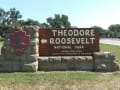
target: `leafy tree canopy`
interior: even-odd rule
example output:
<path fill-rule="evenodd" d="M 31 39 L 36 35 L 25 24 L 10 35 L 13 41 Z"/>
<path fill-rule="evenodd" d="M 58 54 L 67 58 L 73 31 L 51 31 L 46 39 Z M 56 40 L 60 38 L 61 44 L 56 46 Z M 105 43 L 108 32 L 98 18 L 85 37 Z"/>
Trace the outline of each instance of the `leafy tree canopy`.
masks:
<path fill-rule="evenodd" d="M 43 25 L 42 23 L 43 27 L 52 28 L 70 28 L 71 26 L 71 24 L 70 23 L 67 15 L 63 15 L 55 14 L 54 17 L 55 18 L 49 17 L 45 20 L 47 20 L 47 23 L 43 23 Z"/>
<path fill-rule="evenodd" d="M 22 20 L 24 21 L 21 21 L 21 25 L 36 25 L 40 26 L 41 24 L 36 20 L 30 19 L 25 20 L 27 21 Z"/>

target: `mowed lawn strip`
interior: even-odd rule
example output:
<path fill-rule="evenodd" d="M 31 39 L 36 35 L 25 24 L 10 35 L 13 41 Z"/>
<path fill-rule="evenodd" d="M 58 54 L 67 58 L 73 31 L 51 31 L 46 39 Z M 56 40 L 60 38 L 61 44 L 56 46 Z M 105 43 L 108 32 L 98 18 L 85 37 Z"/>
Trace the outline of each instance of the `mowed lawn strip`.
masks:
<path fill-rule="evenodd" d="M 15 84 L 24 83 L 33 84 L 42 83 L 40 84 L 48 82 L 55 84 L 71 84 L 71 82 L 80 82 L 82 80 L 88 80 L 93 81 L 98 79 L 96 78 L 100 75 L 99 73 L 89 72 L 73 71 L 64 71 L 66 72 L 62 71 L 63 72 L 59 71 L 55 71 L 53 72 L 40 72 L 34 73 L 28 72 L 30 73 L 25 72 L 21 72 L 9 73 L 1 73 L 0 76 L 0 85 L 6 85 Z"/>
<path fill-rule="evenodd" d="M 111 90 L 120 90 L 117 88 L 120 88 L 119 86 L 120 84 L 120 72 L 106 73 L 95 72 L 77 71 L 55 71 L 53 72 L 45 72 L 29 73 L 25 72 L 7 73 L 1 73 L 0 76 L 0 90 L 5 87 L 11 89 L 7 89 L 8 90 L 31 90 L 57 90 L 55 89 L 62 90 L 76 90 L 76 88 L 80 88 L 78 90 L 81 88 L 85 90 L 98 90 L 98 88 L 104 87 L 100 90 L 104 90 L 104 88 L 108 88 Z M 5 89 L 3 89 L 3 90 L 7 90 Z M 40 89 L 43 88 L 45 89 Z"/>

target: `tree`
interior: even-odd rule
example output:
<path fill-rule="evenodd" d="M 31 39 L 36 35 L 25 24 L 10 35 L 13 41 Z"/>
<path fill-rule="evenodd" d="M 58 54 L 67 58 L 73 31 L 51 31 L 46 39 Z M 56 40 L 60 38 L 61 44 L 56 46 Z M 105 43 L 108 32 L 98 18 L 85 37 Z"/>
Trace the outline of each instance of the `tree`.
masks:
<path fill-rule="evenodd" d="M 49 28 L 49 25 L 46 23 L 42 23 L 40 24 L 42 28 Z"/>
<path fill-rule="evenodd" d="M 5 10 L 1 8 L 0 9 L 0 36 L 3 37 L 5 32 L 6 19 L 6 17 L 7 15 Z"/>
<path fill-rule="evenodd" d="M 42 25 L 45 25 L 50 28 L 70 28 L 71 26 L 70 21 L 69 23 L 68 16 L 67 15 L 63 15 L 55 14 L 54 18 L 50 17 L 46 19 L 47 21 L 46 25 L 45 23 Z"/>
<path fill-rule="evenodd" d="M 119 32 L 120 32 L 120 24 L 113 24 L 111 25 L 107 28 L 111 31 L 116 32 L 114 31 Z"/>
<path fill-rule="evenodd" d="M 114 35 L 115 39 L 116 38 L 120 37 L 120 24 L 113 24 L 111 25 L 110 25 L 108 29 L 110 29 L 108 30 L 114 33 Z"/>
<path fill-rule="evenodd" d="M 61 19 L 62 17 L 62 25 L 66 28 L 72 27 L 71 26 L 71 25 L 68 19 L 68 16 L 64 15 L 62 15 Z"/>
<path fill-rule="evenodd" d="M 0 8 L 0 36 L 2 36 L 2 38 L 5 34 L 5 30 L 7 25 L 19 25 L 20 23 L 19 22 L 22 17 L 22 16 L 19 11 L 14 8 L 12 8 L 8 11 L 3 10 L 5 9 Z"/>
<path fill-rule="evenodd" d="M 27 21 L 21 21 L 21 24 L 24 25 L 36 25 L 40 26 L 40 23 L 38 21 L 31 19 L 27 19 Z"/>
<path fill-rule="evenodd" d="M 21 20 L 22 16 L 19 11 L 14 8 L 11 8 L 10 10 L 6 12 L 7 14 L 7 20 L 8 24 L 18 24 L 20 22 L 18 22 L 20 18 Z"/>
<path fill-rule="evenodd" d="M 19 19 L 23 18 L 22 17 L 22 16 L 19 11 L 14 8 L 12 8 L 8 11 L 3 10 L 5 9 L 0 8 L 0 24 L 5 25 L 11 25 L 18 24 Z"/>
<path fill-rule="evenodd" d="M 5 17 L 5 13 L 4 9 L 0 8 L 0 23 L 1 25 L 4 21 Z"/>
<path fill-rule="evenodd" d="M 99 32 L 101 37 L 105 37 L 110 36 L 108 34 L 108 30 L 103 29 L 102 27 L 96 26 L 92 26 L 92 28 L 96 28 Z"/>

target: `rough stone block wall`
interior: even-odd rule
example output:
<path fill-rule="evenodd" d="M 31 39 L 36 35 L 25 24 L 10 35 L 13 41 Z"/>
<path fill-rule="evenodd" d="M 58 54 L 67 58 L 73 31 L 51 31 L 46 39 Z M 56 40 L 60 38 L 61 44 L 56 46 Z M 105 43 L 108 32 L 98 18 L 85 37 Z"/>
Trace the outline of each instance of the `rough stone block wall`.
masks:
<path fill-rule="evenodd" d="M 75 57 L 76 56 L 72 57 L 54 57 L 46 58 L 48 57 L 44 58 L 40 57 L 38 61 L 39 61 L 39 66 L 38 70 L 52 71 L 55 70 L 83 70 L 92 71 L 95 69 L 93 67 L 94 65 L 92 56 L 85 56 L 79 57 L 81 56 L 77 57 L 79 56 Z"/>
<path fill-rule="evenodd" d="M 37 59 L 39 55 L 38 52 L 39 54 L 39 36 L 38 31 L 39 27 L 33 26 L 27 26 L 23 27 L 19 27 L 21 28 L 17 27 L 18 28 L 12 27 L 8 27 L 6 30 L 6 34 L 3 46 L 2 46 L 0 58 L 0 71 L 5 71 L 3 72 L 7 71 L 9 72 L 16 71 L 31 71 L 36 72 L 38 68 L 38 61 Z M 25 31 L 27 35 L 30 35 L 30 41 L 29 45 L 26 49 L 23 54 L 19 56 L 15 54 L 15 52 L 12 46 L 11 45 L 10 39 L 10 35 L 16 31 L 18 29 Z"/>
<path fill-rule="evenodd" d="M 81 70 L 88 71 L 103 72 L 107 72 L 118 71 L 119 69 L 119 64 L 117 63 L 116 62 L 114 54 L 110 52 L 95 52 L 93 56 L 80 56 L 64 57 L 40 57 L 38 61 L 39 65 L 38 63 L 38 70 L 48 71 L 61 70 Z"/>
<path fill-rule="evenodd" d="M 94 54 L 94 62 L 95 68 L 94 66 L 95 70 L 95 71 L 99 72 L 103 71 L 101 72 L 106 72 L 111 71 L 109 72 L 114 71 L 115 71 L 119 70 L 119 66 L 118 63 L 116 63 L 114 54 L 111 52 L 97 52 L 95 53 Z"/>

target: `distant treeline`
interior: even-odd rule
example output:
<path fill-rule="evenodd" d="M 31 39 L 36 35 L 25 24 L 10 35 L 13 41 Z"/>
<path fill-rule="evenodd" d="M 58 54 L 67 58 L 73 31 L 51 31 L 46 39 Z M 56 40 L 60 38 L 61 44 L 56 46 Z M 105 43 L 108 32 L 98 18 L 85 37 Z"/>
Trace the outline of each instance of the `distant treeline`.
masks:
<path fill-rule="evenodd" d="M 101 37 L 110 38 L 120 38 L 120 24 L 113 24 L 109 26 L 107 30 L 106 28 L 106 30 L 101 27 L 97 26 L 93 26 L 99 30 L 100 34 Z"/>
<path fill-rule="evenodd" d="M 7 11 L 6 11 L 2 8 L 0 8 L 0 36 L 3 37 L 5 36 L 5 29 L 6 29 L 5 27 L 9 25 L 15 26 L 28 25 L 37 25 L 43 28 L 75 28 L 78 26 L 72 26 L 67 15 L 61 14 L 63 15 L 57 14 L 55 14 L 54 17 L 50 17 L 46 18 L 46 22 L 44 22 L 40 23 L 38 20 L 34 20 L 29 18 L 27 20 L 23 20 L 22 17 L 22 15 L 19 10 L 14 9 L 16 8 L 11 8 Z M 107 30 L 106 30 L 99 26 L 91 26 L 98 29 L 100 33 L 101 38 L 102 37 L 104 37 L 108 38 L 106 37 L 116 38 L 120 38 L 120 24 L 112 24 L 114 25 L 110 25 Z"/>

